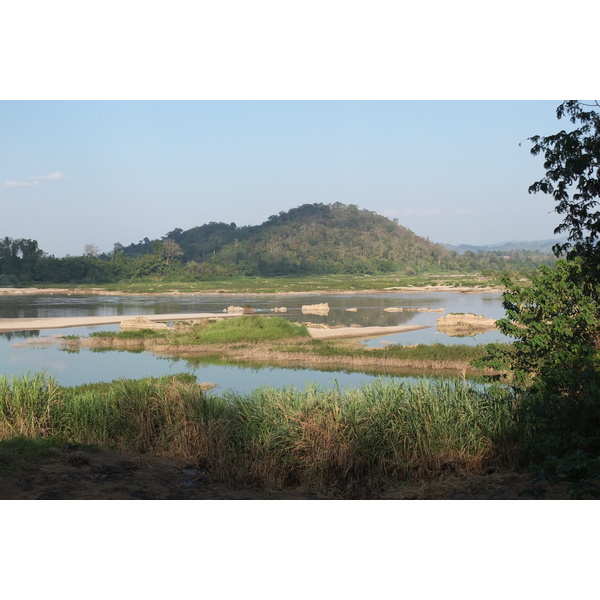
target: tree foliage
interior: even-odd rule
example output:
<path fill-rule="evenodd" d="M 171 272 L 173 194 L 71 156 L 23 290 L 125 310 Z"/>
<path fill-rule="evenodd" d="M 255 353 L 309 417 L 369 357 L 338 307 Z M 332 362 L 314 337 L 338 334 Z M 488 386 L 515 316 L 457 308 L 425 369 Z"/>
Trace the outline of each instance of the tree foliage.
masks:
<path fill-rule="evenodd" d="M 497 322 L 501 331 L 515 340 L 511 351 L 503 352 L 492 346 L 483 362 L 491 366 L 508 366 L 523 397 L 521 408 L 524 420 L 530 428 L 532 445 L 537 453 L 564 455 L 575 452 L 600 452 L 600 212 L 596 209 L 600 195 L 598 168 L 600 153 L 600 123 L 598 114 L 587 105 L 574 101 L 566 101 L 557 110 L 558 119 L 568 115 L 577 128 L 546 137 L 532 136 L 532 153 L 536 155 L 544 151 L 546 176 L 531 186 L 529 191 L 552 194 L 557 203 L 555 211 L 566 216 L 554 233 L 568 233 L 568 242 L 554 247 L 556 255 L 566 254 L 566 260 L 559 260 L 551 267 L 542 267 L 530 286 L 520 286 L 509 278 L 503 281 L 507 289 L 502 299 L 507 317 Z"/>
<path fill-rule="evenodd" d="M 588 282 L 582 284 L 583 260 L 578 257 L 568 261 L 560 260 L 552 267 L 542 267 L 530 286 L 520 286 L 509 279 L 503 280 L 507 288 L 503 303 L 507 317 L 498 322 L 499 330 L 515 339 L 512 350 L 502 355 L 514 375 L 516 384 L 524 390 L 524 414 L 530 421 L 534 431 L 541 432 L 536 441 L 537 450 L 553 453 L 566 449 L 600 449 L 600 314 L 598 302 L 600 284 Z"/>
<path fill-rule="evenodd" d="M 271 216 L 262 225 L 237 227 L 235 223 L 210 223 L 184 231 L 180 229 L 171 230 L 162 240 L 163 244 L 171 241 L 179 245 L 183 253 L 181 262 L 190 276 L 208 278 L 236 275 L 267 276 L 318 274 L 354 274 L 358 275 L 391 272 L 419 273 L 425 271 L 446 271 L 459 270 L 482 271 L 487 269 L 497 272 L 506 268 L 519 270 L 536 268 L 542 262 L 552 262 L 551 256 L 514 250 L 506 260 L 506 252 L 471 253 L 463 256 L 419 236 L 401 225 L 371 211 L 359 209 L 356 205 L 339 203 L 329 204 L 306 204 Z M 137 244 L 132 244 L 124 249 L 125 256 L 132 258 L 153 252 L 153 243 L 146 238 Z"/>
<path fill-rule="evenodd" d="M 570 131 L 562 130 L 557 134 L 543 137 L 538 135 L 529 138 L 533 145 L 531 151 L 534 156 L 543 153 L 546 173 L 542 179 L 533 183 L 529 189 L 530 194 L 540 192 L 552 195 L 556 203 L 555 211 L 564 216 L 563 222 L 555 229 L 555 234 L 568 233 L 568 242 L 554 246 L 557 255 L 566 253 L 568 259 L 579 255 L 587 263 L 596 267 L 600 266 L 600 250 L 598 243 L 600 232 L 600 212 L 597 208 L 600 195 L 600 115 L 596 110 L 600 105 L 597 101 L 591 104 L 570 100 L 562 103 L 557 110 L 558 120 L 567 117 L 576 127 Z"/>

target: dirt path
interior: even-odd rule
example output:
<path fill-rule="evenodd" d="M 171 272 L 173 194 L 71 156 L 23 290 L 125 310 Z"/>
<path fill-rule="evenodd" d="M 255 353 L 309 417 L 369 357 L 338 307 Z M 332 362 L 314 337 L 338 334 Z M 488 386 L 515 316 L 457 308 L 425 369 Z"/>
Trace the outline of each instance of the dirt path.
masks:
<path fill-rule="evenodd" d="M 297 489 L 277 490 L 255 487 L 239 488 L 211 482 L 199 468 L 184 461 L 166 458 L 105 451 L 93 452 L 68 445 L 50 457 L 17 471 L 0 472 L 0 500 L 258 500 L 363 499 L 359 494 L 334 489 L 322 490 L 303 490 Z M 368 496 L 364 499 L 443 499 L 523 499 L 520 493 L 531 484 L 524 473 L 506 472 L 480 476 L 450 476 L 429 482 L 410 485 L 390 484 L 389 488 Z M 566 499 L 559 488 L 548 494 L 548 499 Z"/>

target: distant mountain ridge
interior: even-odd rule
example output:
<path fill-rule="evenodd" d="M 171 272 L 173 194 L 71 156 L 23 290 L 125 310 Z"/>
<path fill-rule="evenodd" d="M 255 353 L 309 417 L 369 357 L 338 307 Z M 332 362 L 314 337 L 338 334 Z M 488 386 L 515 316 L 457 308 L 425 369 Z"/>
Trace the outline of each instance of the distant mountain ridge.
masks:
<path fill-rule="evenodd" d="M 552 247 L 557 244 L 566 242 L 568 238 L 558 238 L 541 240 L 527 241 L 509 241 L 486 245 L 475 245 L 463 244 L 457 245 L 443 244 L 446 249 L 462 254 L 468 251 L 476 253 L 483 252 L 510 251 L 529 250 L 544 254 L 553 254 Z"/>

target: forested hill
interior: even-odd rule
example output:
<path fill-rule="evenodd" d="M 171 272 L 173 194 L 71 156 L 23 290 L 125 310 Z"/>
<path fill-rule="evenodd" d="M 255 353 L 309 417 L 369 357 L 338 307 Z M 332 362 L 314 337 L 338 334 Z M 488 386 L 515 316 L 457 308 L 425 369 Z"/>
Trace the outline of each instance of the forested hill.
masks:
<path fill-rule="evenodd" d="M 235 223 L 210 223 L 187 230 L 175 229 L 159 240 L 145 240 L 125 247 L 117 242 L 112 251 L 103 253 L 92 244 L 86 246 L 84 255 L 57 258 L 44 252 L 35 240 L 0 238 L 0 286 L 42 282 L 63 283 L 99 283 L 157 277 L 178 281 L 216 280 L 234 276 L 264 276 L 330 274 L 369 274 L 395 272 L 411 275 L 426 272 L 470 272 L 526 271 L 553 261 L 553 257 L 530 250 L 475 252 L 467 251 L 462 255 L 418 236 L 395 222 L 368 210 L 360 210 L 356 205 L 331 204 L 307 204 L 273 216 L 261 225 L 237 227 Z"/>
<path fill-rule="evenodd" d="M 317 273 L 360 273 L 393 271 L 418 272 L 431 267 L 450 267 L 454 254 L 443 247 L 418 236 L 406 228 L 374 212 L 359 209 L 356 205 L 330 204 L 306 204 L 271 217 L 261 225 L 238 227 L 234 224 L 212 223 L 187 230 L 176 229 L 163 238 L 162 244 L 174 242 L 181 249 L 183 262 L 202 272 L 234 271 L 240 274 L 269 276 Z M 157 241 L 146 240 L 123 248 L 125 256 L 133 257 L 155 252 Z"/>

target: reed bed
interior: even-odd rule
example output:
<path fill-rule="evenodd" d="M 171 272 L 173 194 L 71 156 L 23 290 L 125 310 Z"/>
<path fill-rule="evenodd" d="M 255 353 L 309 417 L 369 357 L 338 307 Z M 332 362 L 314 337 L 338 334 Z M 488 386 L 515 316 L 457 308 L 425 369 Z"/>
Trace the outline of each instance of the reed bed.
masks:
<path fill-rule="evenodd" d="M 220 396 L 205 392 L 188 376 L 126 380 L 61 389 L 51 378 L 38 374 L 20 378 L 0 377 L 0 440 L 20 435 L 31 437 L 55 437 L 76 443 L 95 444 L 105 449 L 170 456 L 195 462 L 211 479 L 235 485 L 326 487 L 366 490 L 398 480 L 423 479 L 449 472 L 476 473 L 488 468 L 515 467 L 518 461 L 521 438 L 513 398 L 508 390 L 482 390 L 460 381 L 428 382 L 410 385 L 382 379 L 360 389 L 324 389 L 314 386 L 303 390 L 262 388 L 244 396 L 229 392 Z"/>

